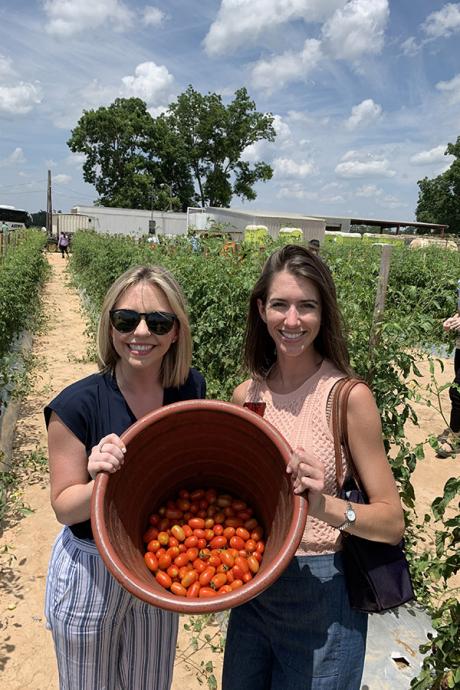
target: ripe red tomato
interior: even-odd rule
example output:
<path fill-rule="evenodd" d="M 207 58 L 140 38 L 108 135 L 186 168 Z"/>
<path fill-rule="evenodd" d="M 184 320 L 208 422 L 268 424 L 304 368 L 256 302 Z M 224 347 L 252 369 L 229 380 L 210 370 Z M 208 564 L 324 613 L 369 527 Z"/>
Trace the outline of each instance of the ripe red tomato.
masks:
<path fill-rule="evenodd" d="M 183 587 L 181 583 L 177 582 L 173 582 L 170 588 L 171 592 L 177 596 L 187 596 L 187 588 Z"/>
<path fill-rule="evenodd" d="M 160 570 L 164 571 L 168 569 L 172 562 L 171 557 L 169 554 L 162 554 L 158 559 L 158 566 Z"/>
<path fill-rule="evenodd" d="M 201 587 L 199 581 L 195 581 L 188 589 L 186 594 L 187 598 L 195 598 L 199 596 L 199 594 Z"/>
<path fill-rule="evenodd" d="M 201 586 L 205 586 L 208 585 L 215 573 L 215 567 L 213 566 L 207 566 L 205 570 L 199 575 L 199 581 Z"/>
<path fill-rule="evenodd" d="M 250 537 L 250 533 L 243 527 L 238 527 L 236 530 L 236 535 L 245 541 L 247 541 Z"/>
<path fill-rule="evenodd" d="M 223 549 L 227 544 L 227 539 L 226 537 L 222 535 L 223 536 L 215 536 L 211 541 L 208 546 L 212 549 Z"/>
<path fill-rule="evenodd" d="M 167 589 L 171 587 L 172 582 L 171 578 L 166 572 L 159 570 L 158 570 L 155 576 L 156 579 L 159 584 L 163 587 Z"/>
<path fill-rule="evenodd" d="M 197 517 L 193 517 L 188 520 L 188 524 L 191 529 L 204 529 L 205 525 L 205 522 L 203 518 Z"/>
<path fill-rule="evenodd" d="M 181 580 L 181 585 L 186 589 L 191 585 L 198 580 L 198 573 L 194 570 L 189 570 Z"/>
<path fill-rule="evenodd" d="M 144 559 L 147 566 L 152 572 L 156 572 L 158 569 L 158 560 L 152 552 L 148 551 L 144 554 Z"/>
<path fill-rule="evenodd" d="M 222 586 L 227 583 L 227 575 L 224 573 L 216 573 L 218 574 L 214 575 L 210 582 L 211 587 L 215 590 L 219 589 Z"/>
<path fill-rule="evenodd" d="M 231 568 L 233 567 L 235 563 L 235 559 L 233 555 L 226 550 L 221 552 L 220 557 L 222 564 L 226 566 L 227 568 Z"/>
<path fill-rule="evenodd" d="M 176 524 L 171 527 L 171 534 L 176 538 L 178 542 L 183 542 L 186 538 L 183 528 L 180 525 Z"/>
<path fill-rule="evenodd" d="M 162 546 L 167 546 L 169 543 L 169 534 L 165 531 L 160 531 L 158 535 L 158 540 Z"/>
<path fill-rule="evenodd" d="M 184 553 L 180 553 L 174 560 L 174 564 L 178 566 L 179 568 L 184 566 L 189 562 L 189 558 L 187 553 L 185 551 Z"/>
<path fill-rule="evenodd" d="M 260 565 L 258 559 L 253 555 L 252 555 L 248 557 L 247 561 L 250 571 L 254 574 L 258 572 Z"/>
<path fill-rule="evenodd" d="M 148 542 L 147 547 L 146 547 L 148 551 L 155 552 L 157 552 L 160 548 L 161 545 L 157 539 L 152 539 L 152 540 Z"/>
<path fill-rule="evenodd" d="M 230 542 L 229 542 L 231 547 L 239 551 L 244 550 L 245 546 L 245 544 L 244 540 L 240 537 L 235 535 L 235 536 L 231 537 Z"/>

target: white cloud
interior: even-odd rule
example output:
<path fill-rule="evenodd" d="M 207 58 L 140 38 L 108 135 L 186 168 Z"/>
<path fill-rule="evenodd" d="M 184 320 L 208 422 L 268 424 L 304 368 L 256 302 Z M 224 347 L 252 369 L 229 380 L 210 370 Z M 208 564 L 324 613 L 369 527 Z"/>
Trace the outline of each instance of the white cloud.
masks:
<path fill-rule="evenodd" d="M 1 54 L 0 55 L 0 79 L 13 75 L 14 71 L 12 67 L 12 62 L 10 58 Z"/>
<path fill-rule="evenodd" d="M 72 181 L 72 177 L 66 174 L 56 174 L 58 175 L 54 175 L 52 179 L 54 184 L 61 185 L 65 185 Z"/>
<path fill-rule="evenodd" d="M 321 46 L 320 41 L 313 39 L 307 39 L 304 44 L 303 50 L 299 52 L 288 51 L 269 60 L 262 60 L 257 63 L 252 71 L 252 80 L 255 87 L 261 89 L 265 89 L 269 93 L 278 89 L 290 82 L 306 78 L 311 71 L 315 68 L 321 57 Z"/>
<path fill-rule="evenodd" d="M 322 22 L 338 8 L 343 6 L 347 0 L 222 0 L 217 16 L 204 40 L 205 51 L 210 55 L 219 55 L 235 51 L 239 46 L 247 44 L 252 46 L 262 38 L 266 32 L 287 22 L 300 19 L 306 22 Z"/>
<path fill-rule="evenodd" d="M 165 13 L 160 9 L 154 6 L 145 6 L 143 13 L 143 21 L 146 26 L 152 26 L 156 27 L 161 25 L 164 21 L 166 17 Z"/>
<path fill-rule="evenodd" d="M 150 114 L 154 117 L 165 111 L 165 107 L 173 98 L 170 92 L 170 86 L 173 81 L 173 77 L 164 66 L 159 66 L 152 62 L 146 62 L 138 65 L 135 69 L 134 74 L 123 77 L 120 84 L 101 84 L 99 80 L 95 79 L 79 91 L 73 100 L 63 102 L 61 110 L 57 109 L 53 112 L 53 122 L 56 127 L 66 129 L 73 128 L 81 116 L 83 110 L 97 109 L 102 106 L 108 106 L 118 97 L 139 97 L 147 103 Z"/>
<path fill-rule="evenodd" d="M 315 191 L 306 190 L 301 184 L 297 183 L 293 183 L 288 186 L 282 186 L 277 193 L 276 197 L 281 199 L 286 198 L 314 201 L 319 198 L 319 194 Z"/>
<path fill-rule="evenodd" d="M 460 73 L 448 81 L 441 81 L 436 84 L 436 89 L 446 94 L 449 98 L 449 103 L 454 104 L 460 101 Z"/>
<path fill-rule="evenodd" d="M 138 65 L 135 69 L 134 76 L 126 76 L 122 78 L 123 88 L 123 94 L 127 97 L 137 97 L 142 99 L 148 104 L 152 104 L 165 97 L 174 80 L 173 76 L 169 73 L 166 67 L 157 65 L 153 62 L 146 62 Z"/>
<path fill-rule="evenodd" d="M 359 127 L 363 127 L 367 126 L 378 119 L 381 115 L 382 109 L 380 105 L 375 103 L 372 99 L 366 99 L 352 108 L 352 113 L 346 122 L 346 129 L 353 130 Z"/>
<path fill-rule="evenodd" d="M 364 185 L 360 187 L 355 191 L 355 195 L 359 197 L 363 197 L 368 198 L 380 196 L 383 194 L 383 190 L 375 185 Z"/>
<path fill-rule="evenodd" d="M 276 134 L 276 138 L 275 143 L 269 142 L 265 140 L 259 140 L 247 146 L 242 153 L 242 159 L 250 163 L 254 163 L 269 158 L 273 155 L 270 151 L 275 145 L 277 151 L 289 148 L 292 144 L 292 133 L 289 126 L 280 115 L 273 115 L 273 124 Z"/>
<path fill-rule="evenodd" d="M 407 207 L 407 204 L 403 202 L 395 196 L 391 195 L 385 195 L 382 200 L 377 203 L 382 206 L 388 208 L 392 208 Z"/>
<path fill-rule="evenodd" d="M 26 160 L 24 153 L 22 148 L 16 147 L 10 155 L 0 161 L 0 167 L 6 167 L 17 164 L 23 164 Z"/>
<path fill-rule="evenodd" d="M 109 24 L 117 31 L 122 31 L 130 27 L 134 20 L 134 13 L 120 0 L 77 0 L 45 0 L 44 9 L 49 21 L 46 29 L 47 33 L 60 36 L 66 37 L 82 31 L 88 31 Z"/>
<path fill-rule="evenodd" d="M 285 158 L 277 158 L 272 162 L 275 177 L 284 177 L 282 178 L 291 177 L 304 178 L 310 175 L 314 172 L 314 164 L 310 161 L 305 161 L 297 162 L 291 159 Z"/>
<path fill-rule="evenodd" d="M 447 160 L 453 160 L 453 157 L 449 156 L 445 156 L 446 145 L 440 145 L 429 150 L 422 151 L 410 157 L 410 163 L 417 165 L 425 165 L 435 163 L 443 162 L 443 163 Z"/>
<path fill-rule="evenodd" d="M 381 177 L 392 177 L 396 175 L 396 172 L 390 168 L 390 162 L 386 159 L 355 151 L 349 151 L 342 157 L 342 161 L 336 166 L 335 171 L 338 176 L 344 178 L 356 178 L 368 176 Z"/>
<path fill-rule="evenodd" d="M 86 160 L 86 155 L 82 153 L 75 153 L 71 152 L 67 157 L 65 161 L 67 165 L 72 166 L 79 167 L 83 165 Z"/>
<path fill-rule="evenodd" d="M 283 119 L 280 115 L 273 115 L 273 126 L 275 130 L 276 134 L 276 143 L 277 147 L 281 147 L 285 146 L 291 142 L 292 135 L 291 130 L 289 126 Z"/>
<path fill-rule="evenodd" d="M 420 50 L 420 45 L 418 44 L 413 36 L 411 36 L 404 41 L 401 46 L 404 55 L 411 57 L 415 56 Z"/>
<path fill-rule="evenodd" d="M 447 3 L 439 10 L 429 15 L 422 25 L 422 30 L 431 38 L 447 37 L 455 33 L 460 32 L 460 4 Z"/>
<path fill-rule="evenodd" d="M 355 61 L 366 54 L 379 54 L 384 46 L 384 33 L 389 16 L 388 0 L 351 0 L 342 8 L 337 9 L 333 15 L 325 24 L 322 31 L 324 39 L 331 54 L 340 59 Z"/>
<path fill-rule="evenodd" d="M 36 84 L 20 82 L 17 86 L 0 86 L 0 112 L 12 114 L 25 114 L 31 111 L 35 105 L 40 103 L 42 99 L 42 94 L 40 85 Z"/>

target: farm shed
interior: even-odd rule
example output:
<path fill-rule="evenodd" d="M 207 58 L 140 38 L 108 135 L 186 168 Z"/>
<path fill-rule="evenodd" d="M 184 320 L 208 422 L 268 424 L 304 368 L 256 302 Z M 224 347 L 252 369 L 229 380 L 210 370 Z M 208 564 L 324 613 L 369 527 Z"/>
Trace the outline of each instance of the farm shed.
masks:
<path fill-rule="evenodd" d="M 71 214 L 90 217 L 90 227 L 101 233 L 130 235 L 136 237 L 148 235 L 152 219 L 154 222 L 155 235 L 178 235 L 185 234 L 187 227 L 187 215 L 182 213 L 120 208 L 96 206 L 74 206 L 71 210 Z"/>
<path fill-rule="evenodd" d="M 193 226 L 201 230 L 206 229 L 212 221 L 223 225 L 233 239 L 238 240 L 242 239 L 247 225 L 260 226 L 266 226 L 272 238 L 277 238 L 281 228 L 291 227 L 301 229 L 306 242 L 312 239 L 324 240 L 325 224 L 324 219 L 288 213 L 272 213 L 260 211 L 249 211 L 236 209 L 208 207 L 204 209 L 188 208 L 188 227 Z"/>
<path fill-rule="evenodd" d="M 52 213 L 52 235 L 58 237 L 60 233 L 64 232 L 67 233 L 73 233 L 79 230 L 85 230 L 93 228 L 93 221 L 92 217 L 88 215 L 69 213 Z"/>
<path fill-rule="evenodd" d="M 429 223 L 414 221 L 397 220 L 351 217 L 342 217 L 320 216 L 326 222 L 326 231 L 337 231 L 346 233 L 358 230 L 362 232 L 364 228 L 373 227 L 378 228 L 378 232 L 381 234 L 386 230 L 394 230 L 396 234 L 400 233 L 401 228 L 413 228 L 417 230 L 428 234 L 433 233 L 438 233 L 443 237 L 449 226 L 444 224 Z"/>

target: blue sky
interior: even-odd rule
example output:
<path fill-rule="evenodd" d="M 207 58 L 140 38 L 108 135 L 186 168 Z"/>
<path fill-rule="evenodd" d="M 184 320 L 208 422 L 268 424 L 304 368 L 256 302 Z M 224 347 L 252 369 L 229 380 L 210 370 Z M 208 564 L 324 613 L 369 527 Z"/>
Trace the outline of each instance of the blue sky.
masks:
<path fill-rule="evenodd" d="M 5 0 L 0 7 L 0 202 L 35 211 L 46 208 L 47 170 L 52 171 L 53 207 L 66 212 L 76 204 L 91 204 L 97 196 L 93 187 L 84 183 L 80 156 L 71 154 L 66 142 L 83 111 L 112 103 L 116 97 L 143 97 L 154 116 L 190 85 L 202 92 L 218 92 L 228 101 L 238 87 L 246 86 L 258 109 L 275 115 L 276 142 L 258 144 L 245 151 L 244 157 L 251 161 L 264 160 L 275 168 L 272 180 L 256 187 L 257 199 L 249 203 L 234 199 L 233 207 L 271 211 L 413 220 L 420 178 L 437 176 L 452 162 L 443 152 L 460 134 L 460 4 L 423 0 L 163 0 L 149 4 L 124 0 Z"/>

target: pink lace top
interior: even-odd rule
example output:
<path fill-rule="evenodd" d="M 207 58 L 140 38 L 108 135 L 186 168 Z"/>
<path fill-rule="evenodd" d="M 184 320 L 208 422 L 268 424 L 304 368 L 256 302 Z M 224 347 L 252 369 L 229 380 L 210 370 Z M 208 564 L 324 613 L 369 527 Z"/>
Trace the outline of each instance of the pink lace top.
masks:
<path fill-rule="evenodd" d="M 323 461 L 325 469 L 325 493 L 335 496 L 337 491 L 334 445 L 333 438 L 328 422 L 327 404 L 330 392 L 336 382 L 345 376 L 328 360 L 324 360 L 319 369 L 296 390 L 288 394 L 278 394 L 271 391 L 266 382 L 251 381 L 246 397 L 247 402 L 264 401 L 266 405 L 264 417 L 280 431 L 293 448 L 300 447 L 312 450 Z M 316 518 L 308 516 L 305 530 L 296 555 L 318 555 L 332 553 L 341 548 L 341 534 L 337 529 Z M 343 457 L 344 472 L 346 472 L 346 462 Z"/>

